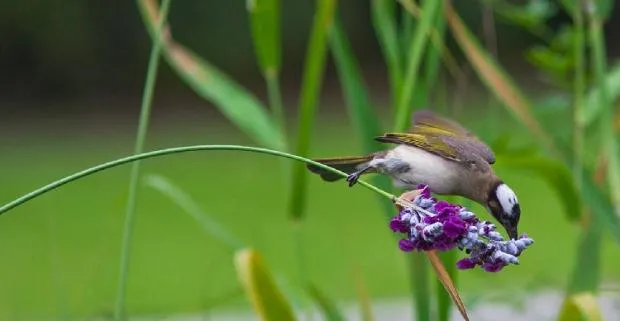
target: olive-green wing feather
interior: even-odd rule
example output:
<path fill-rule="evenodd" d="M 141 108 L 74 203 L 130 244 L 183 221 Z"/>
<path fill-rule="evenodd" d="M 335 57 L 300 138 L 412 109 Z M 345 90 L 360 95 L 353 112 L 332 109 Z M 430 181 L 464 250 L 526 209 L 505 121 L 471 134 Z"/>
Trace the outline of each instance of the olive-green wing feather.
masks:
<path fill-rule="evenodd" d="M 375 138 L 375 140 L 385 143 L 403 144 L 419 148 L 449 160 L 457 162 L 465 166 L 472 167 L 472 169 L 477 169 L 483 172 L 487 172 L 490 168 L 490 163 L 478 154 L 469 152 L 462 150 L 464 144 L 460 142 L 454 143 L 457 138 L 444 135 L 439 135 L 428 132 L 423 134 L 422 133 L 387 133 L 381 136 Z"/>
<path fill-rule="evenodd" d="M 432 134 L 408 133 L 387 133 L 374 139 L 376 140 L 385 143 L 403 144 L 413 146 L 435 154 L 444 158 L 456 161 L 460 161 L 456 150 L 451 146 L 445 143 L 441 137 Z"/>
<path fill-rule="evenodd" d="M 490 164 L 495 164 L 495 156 L 491 149 L 474 134 L 456 122 L 438 115 L 429 110 L 420 110 L 413 114 L 413 125 L 409 133 L 424 135 L 430 135 L 434 137 L 440 137 L 444 142 L 455 150 L 458 158 L 467 159 L 476 159 L 480 158 Z"/>

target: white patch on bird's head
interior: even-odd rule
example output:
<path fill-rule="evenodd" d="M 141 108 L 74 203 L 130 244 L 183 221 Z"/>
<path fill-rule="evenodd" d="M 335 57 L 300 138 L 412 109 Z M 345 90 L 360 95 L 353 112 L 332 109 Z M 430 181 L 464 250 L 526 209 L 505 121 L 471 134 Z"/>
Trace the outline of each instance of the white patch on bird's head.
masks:
<path fill-rule="evenodd" d="M 510 215 L 514 213 L 514 206 L 518 206 L 518 202 L 517 197 L 513 190 L 505 184 L 500 184 L 496 189 L 496 196 L 502 208 L 503 212 Z"/>

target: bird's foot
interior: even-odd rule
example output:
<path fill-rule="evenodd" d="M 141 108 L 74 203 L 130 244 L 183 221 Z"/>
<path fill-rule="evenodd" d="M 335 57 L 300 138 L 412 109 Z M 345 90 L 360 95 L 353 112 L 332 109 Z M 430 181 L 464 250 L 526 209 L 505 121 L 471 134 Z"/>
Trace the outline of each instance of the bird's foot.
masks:
<path fill-rule="evenodd" d="M 361 173 L 359 172 L 354 172 L 356 173 L 349 174 L 346 179 L 346 180 L 348 183 L 349 187 L 351 187 L 356 184 L 361 175 Z"/>

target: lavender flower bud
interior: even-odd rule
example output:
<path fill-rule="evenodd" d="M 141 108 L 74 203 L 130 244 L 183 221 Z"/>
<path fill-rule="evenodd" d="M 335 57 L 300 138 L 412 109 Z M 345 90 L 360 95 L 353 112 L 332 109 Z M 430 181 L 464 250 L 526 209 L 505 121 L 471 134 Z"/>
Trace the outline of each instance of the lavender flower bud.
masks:
<path fill-rule="evenodd" d="M 460 218 L 466 221 L 471 220 L 474 218 L 475 218 L 475 214 L 469 211 L 464 210 L 460 210 L 462 211 L 459 213 Z"/>
<path fill-rule="evenodd" d="M 501 241 L 503 238 L 499 232 L 495 231 L 492 231 L 488 233 L 488 238 L 493 241 Z"/>
<path fill-rule="evenodd" d="M 424 240 L 428 241 L 432 241 L 436 239 L 438 236 L 442 234 L 443 230 L 443 224 L 438 222 L 427 226 L 423 229 L 422 237 L 423 235 Z"/>

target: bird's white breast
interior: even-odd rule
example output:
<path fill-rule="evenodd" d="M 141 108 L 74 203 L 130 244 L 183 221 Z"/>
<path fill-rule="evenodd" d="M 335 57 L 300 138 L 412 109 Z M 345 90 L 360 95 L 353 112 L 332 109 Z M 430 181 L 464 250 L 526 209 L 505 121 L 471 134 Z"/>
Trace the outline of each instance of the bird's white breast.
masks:
<path fill-rule="evenodd" d="M 421 184 L 429 185 L 430 189 L 439 194 L 449 194 L 454 192 L 458 188 L 460 173 L 463 169 L 458 163 L 443 158 L 439 156 L 416 147 L 405 145 L 400 145 L 387 153 L 386 158 L 394 158 L 399 159 L 409 164 L 410 170 L 406 172 L 393 175 L 395 185 L 401 188 L 415 188 L 416 185 Z"/>

